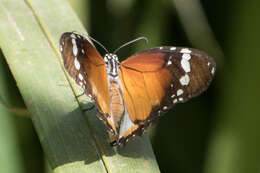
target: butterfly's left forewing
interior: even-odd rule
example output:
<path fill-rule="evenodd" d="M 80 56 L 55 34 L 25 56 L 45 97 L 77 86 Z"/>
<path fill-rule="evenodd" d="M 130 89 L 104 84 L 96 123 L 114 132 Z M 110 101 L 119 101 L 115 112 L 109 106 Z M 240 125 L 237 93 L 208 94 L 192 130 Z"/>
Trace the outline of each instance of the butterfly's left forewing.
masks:
<path fill-rule="evenodd" d="M 128 128 L 120 132 L 118 145 L 121 145 L 128 141 L 129 138 L 136 135 L 141 135 L 146 128 L 159 116 L 166 112 L 176 104 L 180 102 L 185 102 L 190 98 L 199 94 L 207 89 L 215 73 L 216 68 L 213 59 L 206 54 L 195 49 L 170 47 L 161 47 L 147 50 L 136 54 L 121 63 L 119 75 L 121 80 L 124 99 L 128 114 L 124 116 L 129 116 L 128 121 Z M 119 128 L 126 128 L 124 125 Z"/>

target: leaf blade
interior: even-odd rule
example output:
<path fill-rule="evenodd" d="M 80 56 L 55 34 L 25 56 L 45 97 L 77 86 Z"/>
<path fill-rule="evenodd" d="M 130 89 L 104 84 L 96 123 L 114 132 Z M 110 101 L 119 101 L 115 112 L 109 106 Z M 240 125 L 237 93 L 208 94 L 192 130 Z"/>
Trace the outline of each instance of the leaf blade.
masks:
<path fill-rule="evenodd" d="M 58 61 L 61 59 L 58 49 L 58 44 L 59 38 L 62 32 L 74 30 L 84 32 L 83 27 L 68 4 L 61 0 L 53 1 L 48 0 L 44 1 L 34 0 L 28 1 L 25 3 L 17 2 L 20 6 L 24 6 L 24 11 L 20 11 L 19 14 L 27 13 L 27 16 L 15 16 L 13 21 L 17 22 L 17 28 L 22 27 L 20 32 L 24 38 L 24 41 L 18 33 L 13 39 L 17 41 L 17 46 L 12 47 L 13 53 L 5 42 L 0 41 L 0 45 L 5 47 L 5 54 L 21 91 L 27 106 L 32 114 L 32 118 L 44 149 L 53 168 L 55 168 L 55 172 L 79 172 L 87 169 L 90 172 L 121 172 L 125 170 L 132 172 L 139 170 L 143 172 L 159 172 L 151 146 L 147 138 L 143 138 L 129 144 L 124 148 L 119 151 L 110 147 L 108 143 L 107 134 L 103 124 L 94 116 L 94 112 L 91 112 L 85 119 L 79 107 L 79 102 L 74 98 L 79 91 L 72 81 L 65 76 Z M 0 26 L 0 37 L 2 41 L 16 34 L 7 34 L 13 26 L 10 22 L 7 30 Z M 14 7 L 8 7 L 13 10 L 11 14 L 15 13 Z M 7 0 L 2 5 L 10 5 Z M 25 46 L 21 46 L 21 42 L 26 42 Z M 63 16 L 69 16 L 66 20 Z M 20 33 L 13 29 L 13 32 Z M 58 8 L 49 8 L 58 6 Z M 22 74 L 25 70 L 26 74 Z M 28 19 L 32 20 L 29 23 Z M 16 58 L 19 56 L 23 58 Z"/>

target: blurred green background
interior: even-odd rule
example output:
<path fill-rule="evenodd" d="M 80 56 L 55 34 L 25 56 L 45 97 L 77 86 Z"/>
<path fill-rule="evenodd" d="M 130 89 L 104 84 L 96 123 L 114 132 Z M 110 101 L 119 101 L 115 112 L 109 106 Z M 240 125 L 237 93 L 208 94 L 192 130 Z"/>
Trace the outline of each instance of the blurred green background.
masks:
<path fill-rule="evenodd" d="M 150 130 L 151 140 L 161 172 L 192 173 L 260 173 L 260 113 L 259 109 L 260 67 L 259 45 L 260 35 L 260 1 L 254 0 L 249 1 L 237 0 L 214 0 L 208 1 L 202 0 L 93 0 L 69 0 L 72 6 L 91 36 L 99 41 L 112 51 L 125 42 L 140 36 L 145 36 L 149 39 L 149 43 L 140 42 L 119 51 L 118 55 L 122 60 L 135 52 L 152 47 L 163 45 L 193 47 L 205 51 L 217 61 L 217 72 L 216 77 L 209 89 L 200 96 L 184 104 L 179 104 L 159 120 L 156 126 Z M 50 172 L 37 137 L 30 120 L 26 115 L 26 110 L 8 109 L 3 102 L 18 108 L 23 108 L 24 104 L 15 83 L 4 59 L 0 57 L 0 94 L 1 98 L 0 111 L 0 172 L 29 172 Z"/>

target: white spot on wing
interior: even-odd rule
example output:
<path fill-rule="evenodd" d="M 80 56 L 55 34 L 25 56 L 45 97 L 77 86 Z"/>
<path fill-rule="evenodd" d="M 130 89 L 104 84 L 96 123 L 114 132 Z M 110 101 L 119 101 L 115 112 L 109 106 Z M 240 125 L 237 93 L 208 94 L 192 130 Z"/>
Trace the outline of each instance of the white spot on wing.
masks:
<path fill-rule="evenodd" d="M 77 45 L 75 39 L 72 39 L 73 52 L 74 56 L 77 56 L 78 50 Z"/>
<path fill-rule="evenodd" d="M 186 73 L 190 72 L 190 65 L 189 61 L 183 58 L 182 57 L 181 64 L 181 65 L 183 69 Z"/>
<path fill-rule="evenodd" d="M 81 69 L 80 68 L 80 64 L 78 60 L 77 59 L 76 57 L 74 60 L 74 65 L 77 70 Z"/>
<path fill-rule="evenodd" d="M 178 89 L 177 92 L 177 96 L 179 96 L 183 94 L 183 90 L 182 89 Z"/>
<path fill-rule="evenodd" d="M 212 76 L 215 72 L 215 68 L 213 67 L 211 71 Z"/>
<path fill-rule="evenodd" d="M 186 74 L 179 79 L 181 80 L 179 80 L 182 85 L 188 85 L 190 81 L 190 79 L 188 75 L 189 74 Z"/>
<path fill-rule="evenodd" d="M 172 64 L 171 60 L 168 60 L 167 66 L 168 64 L 168 66 Z"/>
<path fill-rule="evenodd" d="M 60 46 L 60 52 L 64 51 L 63 50 L 63 48 L 61 44 Z"/>
<path fill-rule="evenodd" d="M 70 38 L 76 39 L 76 37 L 74 33 L 73 32 L 70 36 L 72 37 Z"/>
<path fill-rule="evenodd" d="M 158 48 L 161 50 L 164 48 L 162 47 Z"/>
<path fill-rule="evenodd" d="M 170 97 L 173 98 L 175 97 L 175 94 L 174 94 Z"/>
<path fill-rule="evenodd" d="M 182 56 L 183 59 L 190 60 L 191 59 L 191 55 L 186 53 L 185 52 Z"/>
<path fill-rule="evenodd" d="M 78 50 L 77 46 L 73 45 L 73 53 L 75 57 L 77 56 Z"/>
<path fill-rule="evenodd" d="M 179 101 L 183 101 L 183 98 L 179 98 Z"/>
<path fill-rule="evenodd" d="M 174 104 L 177 103 L 177 99 L 174 99 L 173 102 Z"/>
<path fill-rule="evenodd" d="M 81 81 L 83 80 L 83 77 L 81 73 L 79 73 L 78 76 Z"/>
<path fill-rule="evenodd" d="M 191 52 L 192 51 L 186 48 L 182 48 L 184 49 L 181 49 L 180 53 L 185 53 L 190 54 Z"/>
<path fill-rule="evenodd" d="M 177 47 L 171 47 L 170 50 L 172 50 L 172 51 L 177 49 L 175 48 Z"/>
<path fill-rule="evenodd" d="M 164 105 L 163 110 L 167 110 L 167 108 L 169 107 L 165 106 Z"/>

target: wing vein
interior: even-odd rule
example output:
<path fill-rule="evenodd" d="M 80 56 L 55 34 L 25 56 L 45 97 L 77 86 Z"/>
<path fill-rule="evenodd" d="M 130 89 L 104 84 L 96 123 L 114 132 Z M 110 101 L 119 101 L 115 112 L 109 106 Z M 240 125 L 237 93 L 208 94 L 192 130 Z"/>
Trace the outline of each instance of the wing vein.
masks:
<path fill-rule="evenodd" d="M 161 70 L 162 69 L 164 68 L 162 66 L 160 69 L 151 71 L 141 71 L 131 67 L 126 66 L 122 64 L 120 65 L 127 69 L 131 70 L 142 73 L 146 73 L 157 72 Z"/>

